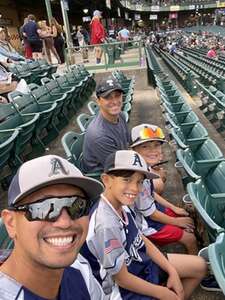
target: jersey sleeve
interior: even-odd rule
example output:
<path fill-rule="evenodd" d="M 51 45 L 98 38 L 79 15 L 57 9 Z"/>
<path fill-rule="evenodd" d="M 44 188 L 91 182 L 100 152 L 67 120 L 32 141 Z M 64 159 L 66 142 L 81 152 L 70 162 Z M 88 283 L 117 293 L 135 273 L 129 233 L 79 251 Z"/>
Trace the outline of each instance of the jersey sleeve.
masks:
<path fill-rule="evenodd" d="M 126 255 L 126 251 L 123 245 L 122 230 L 118 227 L 113 227 L 111 228 L 102 228 L 97 231 L 87 242 L 89 249 L 98 260 L 102 268 L 106 270 L 111 275 L 117 274 L 120 270 L 125 260 Z"/>
<path fill-rule="evenodd" d="M 147 217 L 153 214 L 156 209 L 155 202 L 155 201 L 152 195 L 151 194 L 151 187 L 148 180 L 145 180 L 143 184 L 143 186 L 142 190 L 139 194 L 135 202 L 135 210 L 137 210 L 145 217 Z"/>
<path fill-rule="evenodd" d="M 104 300 L 107 298 L 106 297 L 102 289 L 102 288 L 98 282 L 95 278 L 93 274 L 90 266 L 88 262 L 83 256 L 79 254 L 76 260 L 72 265 L 72 266 L 80 271 L 84 279 L 88 290 L 90 295 L 91 300 Z"/>

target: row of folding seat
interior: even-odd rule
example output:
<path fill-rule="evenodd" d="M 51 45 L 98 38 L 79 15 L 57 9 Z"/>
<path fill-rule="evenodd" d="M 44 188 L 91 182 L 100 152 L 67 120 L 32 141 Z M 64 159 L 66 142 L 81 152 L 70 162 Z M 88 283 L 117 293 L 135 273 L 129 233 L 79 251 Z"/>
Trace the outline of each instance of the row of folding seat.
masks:
<path fill-rule="evenodd" d="M 96 102 L 90 101 L 87 105 L 90 112 L 90 115 L 83 113 L 78 116 L 76 120 L 79 127 L 82 133 L 78 133 L 71 131 L 67 132 L 62 138 L 61 142 L 65 153 L 67 160 L 71 162 L 75 165 L 82 170 L 82 164 L 81 166 L 83 147 L 84 136 L 88 125 L 98 112 L 99 108 Z M 134 85 L 135 81 L 133 76 L 130 80 L 122 72 L 116 71 L 118 72 L 114 73 L 117 79 L 120 83 L 125 91 L 123 102 L 124 104 L 122 110 L 125 115 L 126 121 L 129 122 L 129 114 L 131 110 L 132 106 L 133 94 Z M 93 177 L 99 179 L 101 173 L 97 172 L 98 173 L 92 173 L 84 174 L 87 176 Z"/>
<path fill-rule="evenodd" d="M 42 59 L 39 59 L 39 60 L 27 62 L 27 60 L 25 64 L 24 62 L 14 64 L 9 67 L 9 70 L 14 74 L 20 79 L 25 79 L 27 83 L 27 84 L 32 83 L 40 84 L 41 79 L 47 76 L 48 77 L 55 73 L 57 69 L 57 65 L 48 64 L 46 60 Z"/>
<path fill-rule="evenodd" d="M 8 96 L 11 102 L 8 104 L 0 104 L 0 164 L 1 182 L 5 188 L 11 176 L 25 159 L 39 155 L 44 152 L 48 144 L 58 135 L 60 130 L 68 124 L 70 119 L 77 111 L 89 98 L 95 87 L 95 82 L 93 76 L 88 73 L 83 67 L 77 66 L 73 66 L 71 70 L 64 75 L 53 74 L 53 80 L 46 77 L 41 79 L 42 86 L 33 83 L 29 85 L 30 90 L 30 94 L 23 94 L 17 91 L 11 92 Z"/>
<path fill-rule="evenodd" d="M 193 58 L 202 63 L 205 64 L 206 68 L 208 65 L 213 70 L 217 72 L 222 76 L 224 76 L 225 74 L 224 68 L 225 64 L 223 61 L 221 61 L 213 59 L 206 57 L 206 55 L 199 55 L 199 53 L 195 53 L 191 51 L 189 51 L 189 48 L 182 48 L 182 50 L 185 54 L 187 56 Z"/>
<path fill-rule="evenodd" d="M 207 131 L 199 121 L 197 115 L 193 112 L 172 81 L 169 81 L 167 76 L 156 76 L 156 80 L 161 97 L 163 110 L 164 110 L 167 126 L 170 130 L 172 136 L 178 146 L 176 153 L 181 166 L 182 165 L 187 175 L 185 182 L 191 202 L 197 211 L 204 223 L 211 244 L 207 249 L 212 270 L 221 288 L 225 295 L 225 281 L 224 268 L 225 257 L 224 248 L 222 254 L 222 247 L 225 246 L 225 220 L 224 216 L 225 212 L 225 160 L 221 151 L 214 141 L 209 138 Z M 172 98 L 176 95 L 176 101 Z"/>

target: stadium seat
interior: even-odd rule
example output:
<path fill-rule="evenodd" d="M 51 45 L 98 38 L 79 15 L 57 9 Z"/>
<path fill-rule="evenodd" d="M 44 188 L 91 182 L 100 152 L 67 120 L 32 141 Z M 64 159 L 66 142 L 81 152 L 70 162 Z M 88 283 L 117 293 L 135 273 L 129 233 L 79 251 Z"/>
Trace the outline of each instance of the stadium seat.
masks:
<path fill-rule="evenodd" d="M 225 245 L 225 233 L 220 233 L 216 240 L 216 241 L 208 246 L 208 254 L 210 265 L 217 282 L 221 289 L 224 295 L 225 295 L 225 251 L 224 253 Z"/>
<path fill-rule="evenodd" d="M 225 231 L 225 220 L 224 216 L 225 210 L 225 194 L 223 193 L 217 194 L 216 196 L 210 195 L 206 186 L 202 179 L 198 179 L 195 183 L 192 182 L 187 185 L 187 190 L 191 200 L 199 215 L 203 221 L 205 225 L 206 229 L 210 242 L 214 242 L 218 234 Z"/>
<path fill-rule="evenodd" d="M 84 137 L 85 133 L 83 132 L 79 134 L 71 131 L 64 134 L 64 135 L 61 140 L 62 145 L 66 155 L 67 160 L 72 163 L 77 167 L 84 173 L 82 170 L 82 154 Z M 101 172 L 98 172 L 94 173 L 85 173 L 85 175 L 99 180 L 100 178 Z"/>
<path fill-rule="evenodd" d="M 13 168 L 12 162 L 15 143 L 19 133 L 19 132 L 18 128 L 14 130 L 0 130 L 0 181 L 3 187 L 3 188 L 7 188 L 8 184 L 8 179 L 12 174 L 12 173 L 16 171 L 11 169 Z M 4 167 L 9 167 L 8 169 L 10 170 L 6 171 Z"/>
<path fill-rule="evenodd" d="M 46 77 L 44 78 L 41 79 L 42 86 L 43 84 L 52 96 L 61 96 L 66 95 L 66 97 L 64 109 L 65 114 L 68 120 L 74 115 L 73 104 L 73 90 L 70 90 L 64 89 L 61 87 L 59 85 L 56 80 L 50 79 Z"/>
<path fill-rule="evenodd" d="M 56 94 L 52 95 L 47 88 L 43 85 L 44 86 L 39 86 L 36 84 L 29 84 L 29 88 L 31 93 L 39 104 L 52 103 L 57 103 L 56 113 L 53 117 L 53 132 L 52 132 L 55 137 L 58 135 L 60 129 L 64 128 L 69 122 L 68 118 L 67 117 L 67 109 L 65 109 L 66 105 L 66 101 L 67 94 Z"/>
<path fill-rule="evenodd" d="M 92 115 L 90 115 L 83 113 L 79 115 L 78 116 L 76 120 L 77 120 L 77 123 L 81 131 L 81 132 L 85 132 L 88 126 L 93 119 L 95 117 Z"/>
<path fill-rule="evenodd" d="M 184 149 L 190 146 L 194 146 L 195 144 L 199 144 L 200 141 L 203 141 L 207 139 L 208 135 L 208 133 L 204 126 L 199 122 L 195 123 L 197 124 L 188 124 L 182 125 L 178 128 L 172 128 L 170 132 L 173 138 L 176 142 L 180 148 Z"/>
<path fill-rule="evenodd" d="M 35 129 L 37 125 L 39 119 L 39 115 L 38 113 L 31 115 L 27 115 L 23 116 L 16 110 L 12 103 L 8 104 L 0 104 L 0 132 L 7 130 L 13 132 L 17 129 L 20 131 L 16 139 L 15 144 L 13 148 L 13 157 L 11 162 L 14 167 L 18 167 L 23 161 L 24 152 L 32 152 L 32 147 L 31 149 L 27 146 L 32 145 L 32 139 L 35 133 Z"/>
<path fill-rule="evenodd" d="M 89 101 L 87 105 L 89 110 L 91 114 L 92 115 L 98 114 L 96 113 L 99 111 L 99 107 L 97 103 L 94 101 Z"/>
<path fill-rule="evenodd" d="M 55 113 L 57 106 L 57 102 L 49 103 L 39 104 L 34 97 L 30 94 L 23 94 L 17 91 L 15 91 L 8 94 L 9 99 L 13 104 L 18 112 L 23 116 L 29 115 L 31 116 L 39 112 L 39 118 L 37 124 L 35 128 L 35 133 L 33 138 L 32 143 L 36 151 L 40 154 L 45 151 L 46 146 L 49 142 L 48 137 L 48 132 L 53 128 L 54 124 L 54 120 L 53 116 Z"/>
<path fill-rule="evenodd" d="M 197 180 L 201 176 L 203 176 L 208 173 L 209 169 L 217 166 L 220 162 L 225 160 L 221 151 L 214 141 L 210 139 L 200 140 L 199 144 L 192 145 L 192 148 L 182 149 L 178 149 L 176 153 L 178 160 L 180 161 L 188 175 L 191 180 Z"/>

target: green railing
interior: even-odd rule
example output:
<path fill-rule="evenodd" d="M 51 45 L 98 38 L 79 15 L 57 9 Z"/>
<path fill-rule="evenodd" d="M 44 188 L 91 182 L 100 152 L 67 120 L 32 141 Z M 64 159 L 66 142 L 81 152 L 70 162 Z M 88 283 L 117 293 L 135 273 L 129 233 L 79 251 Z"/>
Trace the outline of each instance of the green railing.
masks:
<path fill-rule="evenodd" d="M 66 62 L 68 69 L 71 64 L 84 64 L 86 69 L 90 70 L 105 69 L 123 67 L 135 66 L 142 65 L 144 60 L 144 52 L 143 43 L 142 39 L 137 41 L 119 42 L 108 42 L 103 44 L 95 45 L 90 45 L 75 47 L 69 47 L 65 50 L 66 54 Z M 96 62 L 95 53 L 96 47 L 100 47 L 102 51 L 101 63 L 97 64 Z"/>

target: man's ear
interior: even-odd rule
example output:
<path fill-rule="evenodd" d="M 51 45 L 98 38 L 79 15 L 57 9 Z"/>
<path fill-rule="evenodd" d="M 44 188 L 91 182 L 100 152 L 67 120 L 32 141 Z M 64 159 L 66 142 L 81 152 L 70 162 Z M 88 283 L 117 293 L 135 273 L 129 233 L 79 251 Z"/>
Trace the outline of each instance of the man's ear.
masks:
<path fill-rule="evenodd" d="M 16 227 L 15 212 L 11 211 L 7 209 L 4 209 L 1 214 L 2 219 L 8 233 L 11 239 L 14 239 L 16 234 Z"/>

